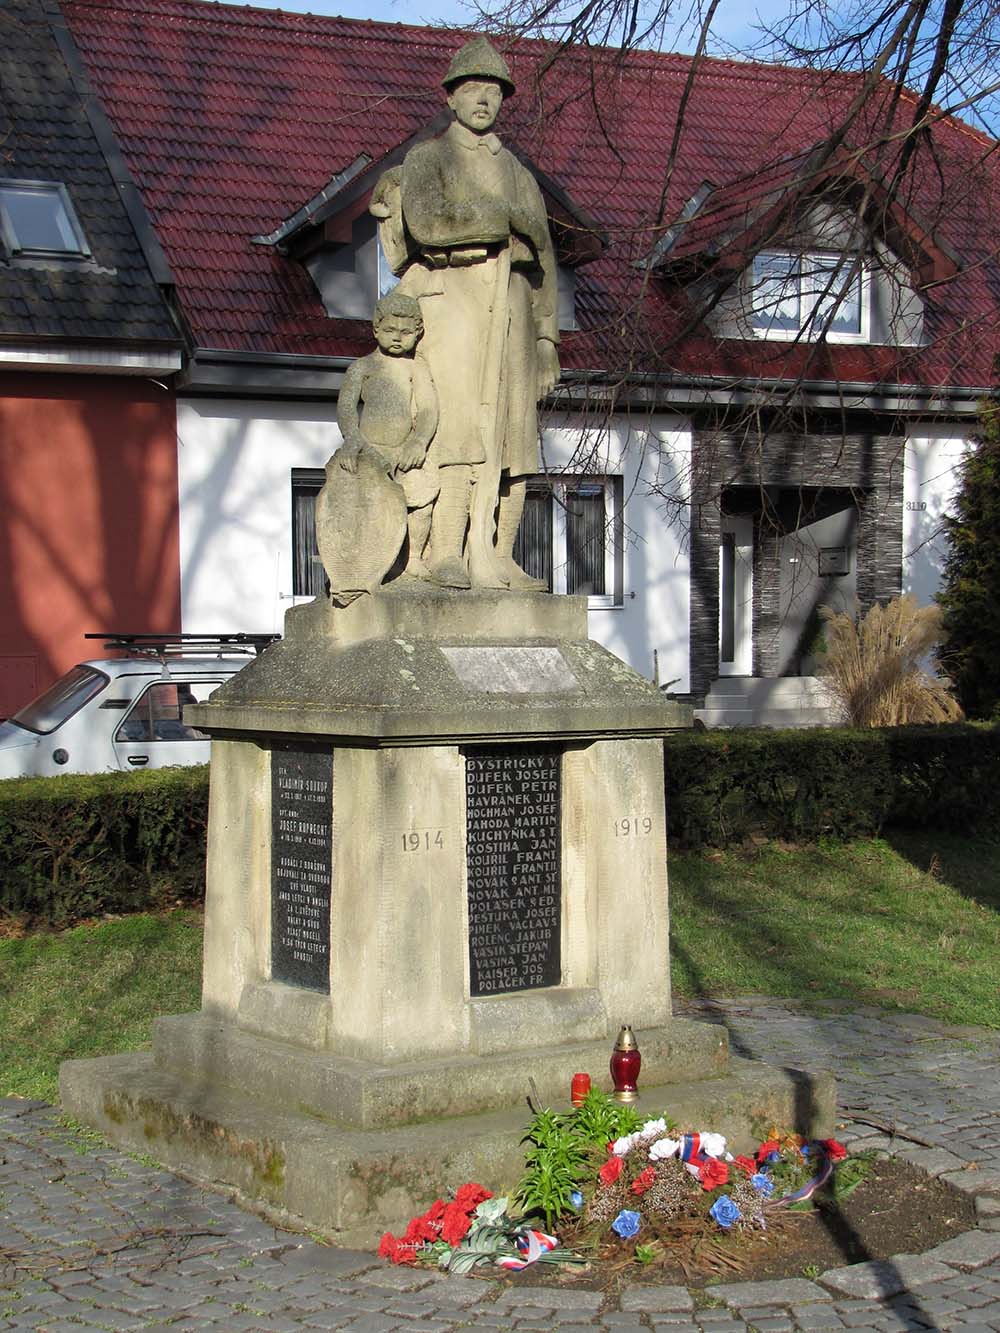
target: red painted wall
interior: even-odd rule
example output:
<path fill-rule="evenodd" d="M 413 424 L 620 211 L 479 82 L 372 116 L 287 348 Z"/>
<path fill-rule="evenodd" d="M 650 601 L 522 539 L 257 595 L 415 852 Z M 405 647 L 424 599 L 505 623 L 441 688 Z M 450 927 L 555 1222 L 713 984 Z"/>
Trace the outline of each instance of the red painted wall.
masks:
<path fill-rule="evenodd" d="M 83 641 L 85 631 L 153 632 L 180 629 L 180 594 L 175 402 L 173 393 L 143 379 L 40 374 L 0 374 L 0 719 L 12 712 L 80 659 L 104 655 L 101 646 Z"/>

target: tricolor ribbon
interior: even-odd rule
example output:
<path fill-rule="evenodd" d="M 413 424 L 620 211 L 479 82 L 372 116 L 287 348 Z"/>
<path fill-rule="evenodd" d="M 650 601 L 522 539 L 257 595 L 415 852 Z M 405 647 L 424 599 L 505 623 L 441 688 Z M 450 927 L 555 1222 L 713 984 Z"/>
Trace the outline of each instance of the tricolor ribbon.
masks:
<path fill-rule="evenodd" d="M 509 1271 L 520 1271 L 536 1261 L 545 1253 L 554 1249 L 558 1244 L 558 1238 L 535 1229 L 531 1229 L 517 1238 L 515 1243 L 522 1256 L 520 1259 L 512 1256 L 497 1259 L 497 1265 Z"/>

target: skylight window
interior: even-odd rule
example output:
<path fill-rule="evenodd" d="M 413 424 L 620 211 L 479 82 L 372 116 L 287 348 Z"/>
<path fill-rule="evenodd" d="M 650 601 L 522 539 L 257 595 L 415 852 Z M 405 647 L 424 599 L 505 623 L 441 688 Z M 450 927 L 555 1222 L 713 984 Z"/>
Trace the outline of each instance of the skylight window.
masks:
<path fill-rule="evenodd" d="M 0 182 L 0 224 L 7 249 L 12 255 L 31 255 L 77 257 L 89 257 L 90 251 L 64 184 L 57 182 L 7 180 Z"/>
<path fill-rule="evenodd" d="M 866 273 L 854 269 L 851 258 L 842 254 L 763 252 L 754 258 L 751 323 L 760 336 L 779 339 L 814 338 L 822 334 L 834 341 L 867 340 L 869 319 L 868 285 Z"/>

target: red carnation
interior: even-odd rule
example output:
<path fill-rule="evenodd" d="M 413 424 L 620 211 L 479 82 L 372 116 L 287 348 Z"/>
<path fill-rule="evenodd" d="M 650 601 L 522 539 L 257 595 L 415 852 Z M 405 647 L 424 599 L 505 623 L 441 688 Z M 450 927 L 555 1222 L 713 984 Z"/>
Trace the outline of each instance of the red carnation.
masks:
<path fill-rule="evenodd" d="M 748 1177 L 756 1174 L 758 1169 L 757 1164 L 754 1160 L 744 1155 L 739 1155 L 734 1158 L 734 1163 L 742 1169 Z"/>
<path fill-rule="evenodd" d="M 728 1182 L 729 1176 L 728 1166 L 717 1158 L 708 1158 L 699 1168 L 699 1178 L 703 1187 L 707 1191 L 715 1188 Z"/>
<path fill-rule="evenodd" d="M 391 1262 L 398 1265 L 414 1265 L 416 1262 L 417 1252 L 417 1248 L 415 1244 L 409 1243 L 404 1240 L 399 1240 L 396 1244 L 393 1252 L 391 1256 Z"/>
<path fill-rule="evenodd" d="M 386 1231 L 381 1238 L 377 1253 L 379 1257 L 386 1259 L 391 1259 L 396 1246 L 398 1243 L 394 1235 L 390 1232 Z"/>
<path fill-rule="evenodd" d="M 822 1146 L 828 1157 L 833 1161 L 838 1161 L 844 1159 L 847 1155 L 847 1151 L 846 1147 L 834 1139 L 822 1140 Z"/>
<path fill-rule="evenodd" d="M 623 1161 L 622 1157 L 612 1156 L 608 1158 L 599 1171 L 599 1178 L 602 1184 L 607 1186 L 613 1184 L 617 1181 L 623 1169 Z"/>
<path fill-rule="evenodd" d="M 758 1162 L 764 1162 L 771 1153 L 780 1153 L 780 1143 L 776 1140 L 771 1139 L 765 1142 L 760 1145 L 757 1151 L 756 1156 Z"/>
<path fill-rule="evenodd" d="M 457 1246 L 471 1228 L 471 1221 L 466 1211 L 458 1205 L 457 1201 L 445 1207 L 441 1227 L 441 1237 L 448 1245 Z"/>
<path fill-rule="evenodd" d="M 631 1185 L 631 1189 L 633 1193 L 640 1196 L 648 1190 L 654 1182 L 656 1177 L 656 1172 L 654 1167 L 651 1166 L 644 1169 L 633 1181 Z"/>
<path fill-rule="evenodd" d="M 473 1182 L 468 1182 L 457 1189 L 454 1201 L 455 1206 L 467 1213 L 473 1211 L 479 1204 L 492 1197 L 492 1192 Z"/>

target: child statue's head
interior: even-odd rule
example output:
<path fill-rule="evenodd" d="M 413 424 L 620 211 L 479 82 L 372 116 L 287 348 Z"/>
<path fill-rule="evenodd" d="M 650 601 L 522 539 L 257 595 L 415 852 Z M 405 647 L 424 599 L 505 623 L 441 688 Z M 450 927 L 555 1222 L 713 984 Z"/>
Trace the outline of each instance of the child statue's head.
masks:
<path fill-rule="evenodd" d="M 380 349 L 389 356 L 407 355 L 412 352 L 423 333 L 423 322 L 419 304 L 417 300 L 394 289 L 380 299 L 376 304 L 373 320 L 373 331 Z"/>

